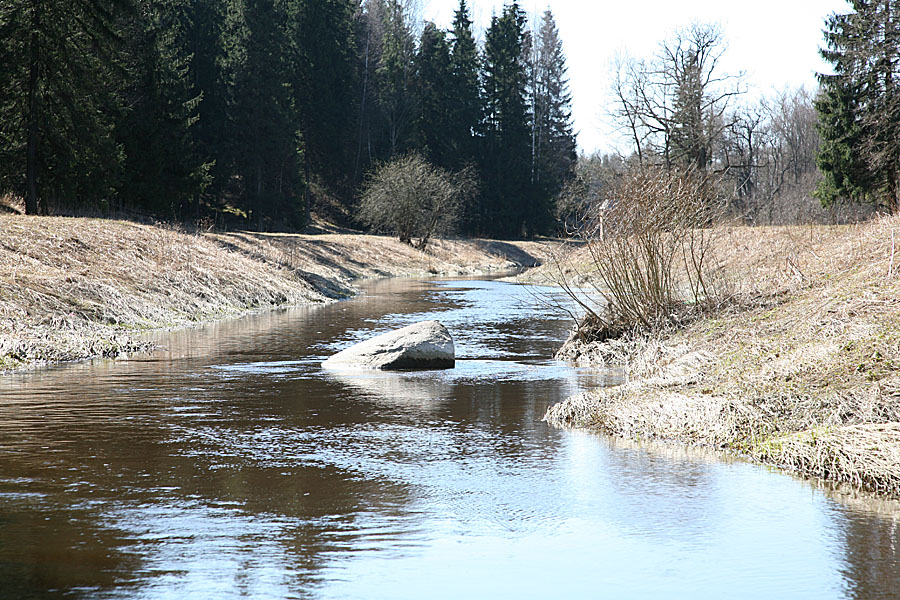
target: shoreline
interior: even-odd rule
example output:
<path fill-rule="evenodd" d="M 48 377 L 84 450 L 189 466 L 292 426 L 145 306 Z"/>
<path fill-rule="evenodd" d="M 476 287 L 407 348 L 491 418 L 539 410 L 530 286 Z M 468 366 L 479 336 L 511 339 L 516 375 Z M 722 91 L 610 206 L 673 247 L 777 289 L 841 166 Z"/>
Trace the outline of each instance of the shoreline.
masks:
<path fill-rule="evenodd" d="M 154 345 L 141 337 L 145 333 L 186 328 L 278 308 L 326 303 L 355 295 L 355 281 L 387 277 L 482 274 L 533 267 L 548 257 L 557 241 L 507 242 L 488 240 L 433 240 L 425 253 L 391 238 L 357 233 L 271 234 L 248 232 L 187 233 L 171 227 L 105 219 L 0 215 L 0 375 L 27 372 L 52 365 L 150 351 Z"/>
<path fill-rule="evenodd" d="M 859 225 L 768 228 L 722 228 L 718 249 L 740 292 L 730 306 L 681 326 L 651 335 L 638 335 L 588 344 L 567 344 L 560 356 L 584 365 L 624 367 L 626 381 L 621 385 L 589 392 L 552 406 L 543 418 L 553 426 L 599 431 L 628 440 L 656 440 L 714 449 L 806 476 L 842 483 L 890 498 L 900 498 L 900 280 L 891 238 L 900 227 L 899 217 L 887 217 Z"/>

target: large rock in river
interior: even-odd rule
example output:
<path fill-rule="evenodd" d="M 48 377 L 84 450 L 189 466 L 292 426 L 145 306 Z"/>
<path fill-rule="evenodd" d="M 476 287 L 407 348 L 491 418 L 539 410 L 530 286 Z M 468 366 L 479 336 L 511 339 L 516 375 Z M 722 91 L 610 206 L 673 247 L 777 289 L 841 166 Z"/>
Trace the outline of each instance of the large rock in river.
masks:
<path fill-rule="evenodd" d="M 427 321 L 414 324 L 373 338 L 355 345 L 336 354 L 322 363 L 323 367 L 336 369 L 345 368 L 395 370 L 430 369 L 447 369 L 455 367 L 455 350 L 453 340 L 448 330 L 439 321 Z"/>

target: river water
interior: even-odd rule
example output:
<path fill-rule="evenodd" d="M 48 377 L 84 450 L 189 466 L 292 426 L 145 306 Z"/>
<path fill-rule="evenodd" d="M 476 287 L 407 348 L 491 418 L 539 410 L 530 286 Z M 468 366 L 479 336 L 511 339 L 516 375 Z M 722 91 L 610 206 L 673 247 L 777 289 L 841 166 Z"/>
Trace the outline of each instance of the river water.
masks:
<path fill-rule="evenodd" d="M 900 512 L 899 505 L 841 493 L 764 468 L 663 446 L 631 445 L 593 434 L 554 430 L 540 420 L 547 406 L 583 389 L 616 381 L 616 374 L 578 370 L 548 359 L 564 338 L 570 321 L 546 307 L 549 291 L 496 281 L 389 281 L 372 283 L 360 298 L 332 305 L 279 311 L 158 337 L 162 350 L 128 360 L 98 361 L 0 378 L 0 599 L 89 598 L 185 599 L 678 598 L 900 598 Z M 445 372 L 352 374 L 324 372 L 318 364 L 325 356 L 373 334 L 431 317 L 441 319 L 456 336 L 458 368 Z"/>

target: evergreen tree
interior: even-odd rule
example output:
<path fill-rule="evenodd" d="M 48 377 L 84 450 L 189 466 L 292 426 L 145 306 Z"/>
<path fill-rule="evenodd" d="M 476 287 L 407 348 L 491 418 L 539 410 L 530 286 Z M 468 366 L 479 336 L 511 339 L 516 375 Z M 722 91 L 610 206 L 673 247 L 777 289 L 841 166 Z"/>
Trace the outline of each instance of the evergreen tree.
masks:
<path fill-rule="evenodd" d="M 865 132 L 857 116 L 860 109 L 857 102 L 859 92 L 857 86 L 835 79 L 821 86 L 815 105 L 818 115 L 818 129 L 821 141 L 819 150 L 816 156 L 816 162 L 824 177 L 814 193 L 823 205 L 828 208 L 840 197 L 858 201 L 865 199 L 870 189 L 874 186 L 873 175 L 859 150 L 862 146 Z"/>
<path fill-rule="evenodd" d="M 213 202 L 221 199 L 231 176 L 230 163 L 228 152 L 230 145 L 230 122 L 228 116 L 228 90 L 223 69 L 226 59 L 223 39 L 228 3 L 221 0 L 188 0 L 190 12 L 186 21 L 186 52 L 190 57 L 190 78 L 193 89 L 198 95 L 199 103 L 197 108 L 198 120 L 190 129 L 196 151 L 210 167 L 210 180 L 207 189 L 208 201 Z"/>
<path fill-rule="evenodd" d="M 188 8 L 182 0 L 158 0 L 151 2 L 140 2 L 138 18 L 128 30 L 133 49 L 130 82 L 125 92 L 129 109 L 119 128 L 126 156 L 121 195 L 125 200 L 168 217 L 181 218 L 199 213 L 199 198 L 207 183 L 208 168 L 195 149 L 191 128 L 197 123 L 200 94 L 194 89 L 190 76 L 190 55 L 186 49 L 187 40 Z"/>
<path fill-rule="evenodd" d="M 894 0 L 850 0 L 854 12 L 842 15 L 833 15 L 828 19 L 825 37 L 827 48 L 820 54 L 833 65 L 834 75 L 820 75 L 821 93 L 816 105 L 820 115 L 820 132 L 823 142 L 818 161 L 825 178 L 818 191 L 819 199 L 827 205 L 840 196 L 858 200 L 867 199 L 887 207 L 894 213 L 900 208 L 900 113 L 900 93 L 896 72 L 900 63 L 900 9 Z"/>
<path fill-rule="evenodd" d="M 349 152 L 355 123 L 354 112 L 356 46 L 354 20 L 359 9 L 359 0 L 291 0 L 297 6 L 292 12 L 296 19 L 291 25 L 290 41 L 294 58 L 293 73 L 293 88 L 303 136 L 306 179 L 311 178 L 313 171 L 321 177 L 324 183 L 332 188 L 348 185 Z"/>
<path fill-rule="evenodd" d="M 128 7 L 126 1 L 112 0 L 103 3 L 91 0 L 9 0 L 0 7 L 0 60 L 6 97 L 0 106 L 2 155 L 7 158 L 1 167 L 3 180 L 12 188 L 24 191 L 27 213 L 35 214 L 51 200 L 80 201 L 104 201 L 108 199 L 117 180 L 122 159 L 121 151 L 114 141 L 113 127 L 121 106 L 118 93 L 123 74 L 120 55 L 121 37 L 116 28 L 117 19 Z"/>
<path fill-rule="evenodd" d="M 530 89 L 532 125 L 532 181 L 535 186 L 534 205 L 529 213 L 533 218 L 530 229 L 546 233 L 552 220 L 553 211 L 553 199 L 559 194 L 567 180 L 573 176 L 577 160 L 576 143 L 572 122 L 571 97 L 568 88 L 566 60 L 558 30 L 552 13 L 548 8 L 543 15 L 536 41 Z"/>
<path fill-rule="evenodd" d="M 225 48 L 226 78 L 228 85 L 229 116 L 231 132 L 228 159 L 239 184 L 239 198 L 259 229 L 280 225 L 298 225 L 304 221 L 302 201 L 303 185 L 300 164 L 299 120 L 292 104 L 285 25 L 289 20 L 281 5 L 272 0 L 230 0 L 223 40 Z"/>
<path fill-rule="evenodd" d="M 418 104 L 415 92 L 415 41 L 409 17 L 402 0 L 377 0 L 383 2 L 381 51 L 377 68 L 379 99 L 387 129 L 389 159 L 408 149 L 412 141 L 413 127 L 416 120 Z"/>
<path fill-rule="evenodd" d="M 483 184 L 481 222 L 485 233 L 505 237 L 514 237 L 525 233 L 529 235 L 536 233 L 530 228 L 534 221 L 529 213 L 532 203 L 534 190 L 530 183 L 531 145 L 526 99 L 528 35 L 525 14 L 516 1 L 505 6 L 501 15 L 493 17 L 486 35 L 484 55 L 484 79 L 485 118 L 483 123 L 484 141 L 484 158 L 481 163 Z"/>
<path fill-rule="evenodd" d="M 475 162 L 476 154 L 476 140 L 475 136 L 482 118 L 482 101 L 480 89 L 480 65 L 479 54 L 473 31 L 466 0 L 460 0 L 453 23 L 452 33 L 453 37 L 450 64 L 450 90 L 453 95 L 450 110 L 452 121 L 450 134 L 453 151 L 456 158 L 453 168 L 460 168 Z"/>
<path fill-rule="evenodd" d="M 451 168 L 455 159 L 452 132 L 452 107 L 454 98 L 451 89 L 452 82 L 450 78 L 451 66 L 450 48 L 444 33 L 430 22 L 425 25 L 421 38 L 417 60 L 417 82 L 419 105 L 418 128 L 420 149 L 431 164 L 444 168 Z"/>

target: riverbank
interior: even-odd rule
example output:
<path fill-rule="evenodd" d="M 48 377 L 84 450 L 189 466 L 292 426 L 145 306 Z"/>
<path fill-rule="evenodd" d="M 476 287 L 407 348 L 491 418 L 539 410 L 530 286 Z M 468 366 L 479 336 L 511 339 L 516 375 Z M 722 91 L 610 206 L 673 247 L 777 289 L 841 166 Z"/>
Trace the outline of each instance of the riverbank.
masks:
<path fill-rule="evenodd" d="M 274 307 L 327 302 L 354 294 L 353 280 L 392 276 L 477 274 L 534 266 L 549 254 L 553 242 L 501 242 L 485 240 L 435 240 L 424 253 L 391 238 L 352 233 L 328 232 L 318 234 L 188 233 L 169 227 L 118 220 L 0 215 L 0 372 L 28 369 L 49 363 L 115 356 L 151 349 L 139 334 L 147 330 L 184 327 Z"/>
<path fill-rule="evenodd" d="M 717 231 L 715 249 L 731 279 L 735 301 L 720 312 L 652 337 L 640 336 L 564 348 L 563 355 L 584 364 L 625 366 L 625 384 L 592 392 L 551 407 L 544 419 L 558 426 L 600 430 L 623 438 L 668 440 L 744 454 L 758 461 L 812 476 L 841 482 L 900 498 L 900 252 L 900 218 L 893 217 L 853 226 L 730 228 Z"/>

